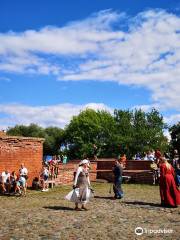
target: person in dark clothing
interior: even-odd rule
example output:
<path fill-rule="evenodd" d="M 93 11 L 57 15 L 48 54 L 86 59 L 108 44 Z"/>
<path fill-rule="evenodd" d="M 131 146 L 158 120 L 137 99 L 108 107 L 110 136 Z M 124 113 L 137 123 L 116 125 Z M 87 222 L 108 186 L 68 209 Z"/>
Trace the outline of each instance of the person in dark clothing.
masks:
<path fill-rule="evenodd" d="M 124 194 L 123 193 L 122 186 L 121 188 L 122 181 L 123 167 L 121 163 L 120 164 L 118 160 L 115 160 L 115 164 L 113 168 L 114 180 L 113 189 L 115 196 L 113 196 L 117 199 L 121 199 L 122 198 Z"/>

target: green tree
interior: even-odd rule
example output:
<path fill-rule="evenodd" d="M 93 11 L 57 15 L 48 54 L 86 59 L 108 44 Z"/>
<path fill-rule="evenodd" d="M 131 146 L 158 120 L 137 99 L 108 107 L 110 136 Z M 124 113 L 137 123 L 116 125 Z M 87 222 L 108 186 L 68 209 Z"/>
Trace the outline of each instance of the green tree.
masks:
<path fill-rule="evenodd" d="M 65 145 L 68 153 L 68 157 L 72 159 L 78 158 L 89 157 L 93 157 L 93 145 L 95 144 L 98 148 L 99 157 L 113 157 L 119 155 L 117 154 L 125 153 L 129 159 L 136 153 L 139 152 L 143 153 L 148 150 L 158 148 L 163 151 L 165 151 L 168 145 L 167 140 L 163 135 L 163 131 L 167 126 L 163 123 L 163 118 L 157 110 L 155 109 L 147 113 L 141 110 L 136 110 L 132 111 L 128 110 L 115 110 L 113 115 L 106 111 L 95 111 L 91 109 L 84 110 L 78 116 L 74 116 L 69 124 L 64 130 L 54 127 L 43 128 L 35 124 L 32 124 L 28 126 L 18 125 L 13 128 L 9 128 L 6 134 L 29 137 L 41 137 L 45 138 L 44 147 L 44 155 L 55 155 L 59 153 L 61 145 Z M 174 146 L 179 147 L 179 125 L 176 126 L 172 127 L 171 131 Z"/>
<path fill-rule="evenodd" d="M 133 135 L 133 126 L 132 122 L 133 116 L 133 111 L 127 110 L 117 110 L 117 108 L 114 112 L 114 117 L 116 125 L 116 129 L 114 137 L 115 140 L 114 143 L 116 150 L 116 155 L 118 155 L 124 153 L 129 157 L 130 153 L 131 149 L 132 151 Z"/>
<path fill-rule="evenodd" d="M 59 153 L 59 149 L 61 144 L 63 140 L 63 136 L 64 132 L 63 130 L 57 127 L 53 127 L 43 128 L 35 124 L 30 124 L 29 126 L 19 125 L 15 125 L 17 126 L 8 129 L 7 134 L 10 135 L 15 136 L 34 137 L 43 138 L 45 139 L 43 147 L 43 154 L 46 155 L 56 155 Z"/>
<path fill-rule="evenodd" d="M 124 152 L 130 159 L 135 153 L 140 152 L 142 153 L 148 150 L 160 148 L 163 152 L 166 149 L 168 144 L 166 139 L 163 134 L 163 131 L 166 126 L 163 121 L 163 118 L 158 111 L 154 109 L 150 112 L 146 113 L 140 109 L 138 111 L 137 109 L 133 111 L 127 110 L 126 111 L 120 110 L 115 110 L 114 115 L 117 126 L 117 135 L 116 139 L 118 139 L 120 147 L 120 153 Z"/>
<path fill-rule="evenodd" d="M 178 124 L 175 124 L 169 128 L 169 129 L 171 136 L 171 145 L 173 149 L 177 149 L 180 155 L 180 122 L 176 123 Z"/>
<path fill-rule="evenodd" d="M 63 136 L 64 132 L 61 128 L 55 127 L 49 127 L 44 129 L 45 135 L 45 139 L 43 151 L 44 151 L 44 155 L 58 155 L 60 151 L 60 147 L 63 142 Z"/>
<path fill-rule="evenodd" d="M 35 137 L 44 138 L 45 136 L 44 129 L 36 124 L 33 124 L 33 123 L 28 126 L 22 125 L 16 125 L 15 127 L 9 128 L 8 127 L 7 133 L 8 135 L 17 136 L 31 137 Z"/>
<path fill-rule="evenodd" d="M 93 157 L 93 143 L 97 146 L 102 155 L 109 151 L 109 145 L 111 141 L 113 135 L 114 127 L 114 121 L 113 116 L 109 113 L 105 111 L 95 111 L 91 109 L 86 109 L 88 110 L 83 111 L 77 116 L 73 117 L 70 123 L 65 130 L 65 136 L 66 142 L 70 147 L 69 153 L 71 158 L 81 158 L 85 155 L 89 157 Z"/>

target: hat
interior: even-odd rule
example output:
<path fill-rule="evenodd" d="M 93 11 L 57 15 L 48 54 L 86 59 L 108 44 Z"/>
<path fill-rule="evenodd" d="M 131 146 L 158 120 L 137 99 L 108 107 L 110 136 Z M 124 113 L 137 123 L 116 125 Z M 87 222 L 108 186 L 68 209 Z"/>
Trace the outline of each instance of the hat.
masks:
<path fill-rule="evenodd" d="M 79 166 L 84 164 L 88 164 L 89 166 L 89 160 L 85 159 L 83 159 L 79 164 Z"/>

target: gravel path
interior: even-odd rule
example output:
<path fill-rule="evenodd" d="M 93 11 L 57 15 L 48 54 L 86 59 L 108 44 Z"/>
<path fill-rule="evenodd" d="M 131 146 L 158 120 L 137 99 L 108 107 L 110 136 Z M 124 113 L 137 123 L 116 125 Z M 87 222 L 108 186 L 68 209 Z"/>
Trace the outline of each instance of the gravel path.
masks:
<path fill-rule="evenodd" d="M 131 240 L 136 239 L 165 239 L 174 240 L 179 239 L 180 233 L 180 208 L 172 209 L 160 207 L 159 189 L 158 186 L 135 185 L 129 184 L 122 185 L 126 196 L 121 200 L 113 200 L 109 192 L 110 185 L 106 183 L 94 183 L 95 196 L 87 206 L 89 210 L 77 212 L 73 210 L 74 206 L 72 202 L 67 202 L 63 197 L 72 189 L 69 187 L 58 187 L 48 192 L 28 191 L 27 197 L 14 197 L 0 196 L 0 200 L 1 208 L 0 212 L 1 216 L 0 227 L 0 240 L 10 239 L 15 240 L 31 239 L 35 240 L 37 239 L 44 240 L 48 239 L 77 240 L 114 240 L 127 239 Z M 141 236 L 135 235 L 135 227 L 142 227 L 144 232 Z M 148 231 L 163 231 L 164 229 L 170 233 L 151 233 Z"/>

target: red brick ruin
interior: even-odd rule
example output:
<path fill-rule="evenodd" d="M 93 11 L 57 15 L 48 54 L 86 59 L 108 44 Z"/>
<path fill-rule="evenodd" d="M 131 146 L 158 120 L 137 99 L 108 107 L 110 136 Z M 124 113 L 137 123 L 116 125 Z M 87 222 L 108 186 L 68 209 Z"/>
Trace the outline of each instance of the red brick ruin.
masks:
<path fill-rule="evenodd" d="M 43 143 L 44 139 L 41 138 L 23 137 L 8 136 L 4 133 L 0 131 L 0 173 L 6 169 L 11 172 L 14 171 L 18 172 L 22 162 L 28 170 L 28 186 L 31 186 L 32 180 L 36 177 L 38 177 L 40 172 L 42 168 L 43 152 Z M 56 179 L 55 178 L 56 185 L 62 184 L 63 185 L 68 184 L 72 184 L 74 175 L 74 171 L 75 172 L 80 160 L 69 161 L 67 164 L 60 164 L 59 169 L 59 173 Z M 96 163 L 92 161 L 91 168 L 90 177 L 91 181 L 96 181 Z"/>
<path fill-rule="evenodd" d="M 5 136 L 7 135 L 1 133 L 0 136 L 0 172 L 4 171 L 6 169 L 11 172 L 15 171 L 18 173 L 21 163 L 24 163 L 25 166 L 28 170 L 28 185 L 30 186 L 34 177 L 39 176 L 39 172 L 40 172 L 42 168 L 43 150 L 43 143 L 44 139 L 38 138 L 21 137 L 9 136 Z"/>
<path fill-rule="evenodd" d="M 7 136 L 4 132 L 0 132 L 0 173 L 6 169 L 10 171 L 10 172 L 14 171 L 18 172 L 22 162 L 28 170 L 29 174 L 28 182 L 28 186 L 31 186 L 33 178 L 38 177 L 42 168 L 43 152 L 43 143 L 44 139 L 41 138 L 23 137 Z M 127 162 L 126 168 L 123 175 L 130 176 L 133 182 L 140 183 L 152 183 L 153 181 L 152 174 L 150 166 L 150 161 L 136 160 L 131 160 Z M 97 178 L 101 179 L 105 179 L 108 181 L 112 181 L 113 178 L 112 169 L 115 159 L 98 159 L 98 162 L 92 161 L 91 166 L 90 177 L 91 181 L 96 181 Z M 65 164 L 60 164 L 59 169 L 59 173 L 55 181 L 57 186 L 58 185 L 72 184 L 73 180 L 74 173 L 76 170 L 80 160 L 73 160 Z"/>

